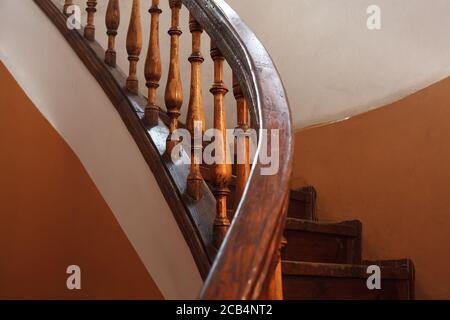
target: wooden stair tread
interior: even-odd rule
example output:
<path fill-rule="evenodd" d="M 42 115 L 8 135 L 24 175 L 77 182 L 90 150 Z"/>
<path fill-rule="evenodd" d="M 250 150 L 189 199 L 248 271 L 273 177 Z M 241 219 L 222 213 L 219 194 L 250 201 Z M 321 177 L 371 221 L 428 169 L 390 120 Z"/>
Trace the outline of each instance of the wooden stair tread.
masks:
<path fill-rule="evenodd" d="M 282 250 L 282 256 L 283 260 L 309 262 L 332 263 L 361 263 L 362 249 L 361 243 L 362 223 L 356 220 L 337 223 L 320 222 L 293 218 L 287 218 L 284 233 L 287 243 L 286 247 Z"/>
<path fill-rule="evenodd" d="M 338 235 L 342 235 L 350 237 L 356 237 L 360 235 L 361 222 L 357 220 L 346 221 L 337 223 L 325 222 L 314 221 L 292 218 L 287 217 L 286 222 L 285 230 L 295 230 L 307 232 L 314 232 L 321 233 Z"/>
<path fill-rule="evenodd" d="M 370 290 L 367 286 L 367 279 L 372 275 L 367 273 L 367 269 L 368 265 L 358 264 L 341 264 L 286 261 L 282 261 L 283 283 L 283 290 L 284 298 L 288 300 L 296 300 L 300 299 L 315 300 L 401 300 L 414 299 L 414 266 L 410 260 L 398 260 L 394 261 L 378 261 L 381 271 L 381 288 Z"/>
<path fill-rule="evenodd" d="M 366 279 L 368 278 L 367 265 L 345 264 L 321 263 L 290 261 L 283 261 L 282 264 L 283 275 L 290 276 L 310 276 L 319 277 L 342 278 L 359 278 Z M 403 262 L 396 266 L 384 265 L 380 264 L 381 272 L 381 279 L 388 279 L 409 280 L 412 270 L 412 264 L 407 260 L 398 260 Z"/>

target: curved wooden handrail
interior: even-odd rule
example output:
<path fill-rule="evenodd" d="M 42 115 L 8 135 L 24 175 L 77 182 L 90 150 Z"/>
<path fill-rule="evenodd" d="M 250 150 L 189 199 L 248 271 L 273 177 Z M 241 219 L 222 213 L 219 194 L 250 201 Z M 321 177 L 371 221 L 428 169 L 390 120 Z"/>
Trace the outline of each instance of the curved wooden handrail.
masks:
<path fill-rule="evenodd" d="M 229 64 L 238 80 L 248 102 L 254 129 L 279 130 L 279 169 L 277 175 L 261 175 L 262 163 L 254 163 L 230 228 L 216 255 L 211 243 L 214 214 L 214 198 L 204 182 L 201 186 L 203 197 L 196 202 L 185 196 L 187 171 L 182 167 L 175 167 L 159 148 L 164 148 L 166 139 L 159 132 L 167 129 L 160 125 L 150 130 L 144 125 L 142 106 L 148 103 L 141 95 L 133 95 L 123 89 L 126 77 L 118 68 L 110 68 L 104 62 L 104 51 L 99 44 L 82 36 L 82 31 L 67 29 L 63 9 L 55 6 L 51 0 L 33 0 L 44 11 L 63 35 L 102 87 L 120 114 L 154 174 L 190 247 L 202 275 L 207 277 L 199 297 L 203 299 L 253 299 L 274 297 L 266 294 L 272 286 L 275 260 L 278 256 L 285 219 L 293 157 L 293 138 L 289 105 L 281 79 L 267 51 L 253 33 L 230 7 L 222 0 L 181 0 L 194 18 L 204 29 Z M 264 141 L 263 130 L 258 130 L 258 142 Z M 257 144 L 256 160 L 261 150 L 261 145 Z M 164 120 L 164 114 L 160 111 L 160 117 Z M 210 263 L 214 258 L 213 264 L 210 270 Z"/>
<path fill-rule="evenodd" d="M 270 268 L 279 246 L 284 225 L 289 182 L 292 168 L 293 148 L 291 120 L 288 102 L 282 82 L 271 58 L 259 40 L 224 0 L 183 0 L 183 3 L 202 26 L 221 51 L 239 79 L 250 105 L 252 115 L 256 120 L 257 129 L 279 130 L 279 154 L 281 159 L 278 174 L 269 176 L 261 175 L 261 164 L 257 162 L 253 165 L 247 185 L 229 231 L 220 249 L 200 295 L 201 299 L 259 299 L 264 285 L 267 279 Z M 263 131 L 259 130 L 259 141 L 261 141 Z M 262 147 L 258 145 L 257 156 Z"/>

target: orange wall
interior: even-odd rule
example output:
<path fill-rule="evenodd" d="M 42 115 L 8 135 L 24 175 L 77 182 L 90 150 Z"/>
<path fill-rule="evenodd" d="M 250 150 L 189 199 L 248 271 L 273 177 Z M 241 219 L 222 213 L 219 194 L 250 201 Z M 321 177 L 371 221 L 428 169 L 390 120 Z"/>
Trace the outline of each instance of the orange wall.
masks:
<path fill-rule="evenodd" d="M 0 299 L 163 299 L 162 295 L 108 207 L 75 154 L 26 96 L 3 65 L 0 63 L 0 286 Z M 80 265 L 82 290 L 69 291 L 66 286 L 66 267 L 73 264 Z"/>
<path fill-rule="evenodd" d="M 318 215 L 321 220 L 338 220 L 358 218 L 363 222 L 363 255 L 367 258 L 413 258 L 416 268 L 416 294 L 418 299 L 450 299 L 450 116 L 450 77 L 402 100 L 377 110 L 338 123 L 305 129 L 296 134 L 295 168 L 292 184 L 297 187 L 309 184 L 315 186 L 318 191 Z"/>

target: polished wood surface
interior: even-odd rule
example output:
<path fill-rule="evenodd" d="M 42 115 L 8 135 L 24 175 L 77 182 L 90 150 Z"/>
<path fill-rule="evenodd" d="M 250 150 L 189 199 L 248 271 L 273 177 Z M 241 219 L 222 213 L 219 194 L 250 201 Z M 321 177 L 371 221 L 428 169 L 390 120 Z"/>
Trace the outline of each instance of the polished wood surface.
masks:
<path fill-rule="evenodd" d="M 368 290 L 366 285 L 367 277 L 367 265 L 334 264 L 288 261 L 283 261 L 283 282 L 285 299 L 290 300 L 403 300 L 414 299 L 414 280 L 414 267 L 411 261 L 407 260 L 399 260 L 393 266 L 391 261 L 386 265 L 381 261 L 376 262 L 381 268 L 381 281 L 382 285 L 380 290 Z"/>
<path fill-rule="evenodd" d="M 157 91 L 162 74 L 161 59 L 159 37 L 159 17 L 162 12 L 159 6 L 159 0 L 152 0 L 152 5 L 149 11 L 151 15 L 150 36 L 149 44 L 145 66 L 145 71 L 146 85 L 148 89 L 148 101 L 144 113 L 144 121 L 149 126 L 154 126 L 158 124 L 159 116 L 159 107 L 157 104 Z"/>
<path fill-rule="evenodd" d="M 146 102 L 141 98 L 136 74 L 142 45 L 142 37 L 140 17 L 140 1 L 134 0 L 127 36 L 127 51 L 130 62 L 130 68 L 126 84 L 126 91 L 119 91 L 124 82 L 118 68 L 110 68 L 103 62 L 105 53 L 94 41 L 89 43 L 76 38 L 76 33 L 69 33 L 64 27 L 64 20 L 52 20 L 105 90 L 123 118 L 155 176 L 182 230 L 203 275 L 207 273 L 214 260 L 214 266 L 210 271 L 199 297 L 209 299 L 256 299 L 267 295 L 265 286 L 274 274 L 274 263 L 280 244 L 287 207 L 287 199 L 289 178 L 292 160 L 291 125 L 287 100 L 277 72 L 268 54 L 253 34 L 224 1 L 182 0 L 190 14 L 189 28 L 192 34 L 191 75 L 190 95 L 186 127 L 193 135 L 197 125 L 197 135 L 202 135 L 206 128 L 203 104 L 201 72 L 204 59 L 201 53 L 201 40 L 204 27 L 214 44 L 212 52 L 216 75 L 212 91 L 214 96 L 214 126 L 222 131 L 226 128 L 223 98 L 225 91 L 222 87 L 224 60 L 229 63 L 239 82 L 248 107 L 249 119 L 243 117 L 242 124 L 251 121 L 257 129 L 280 129 L 280 157 L 284 160 L 277 175 L 261 176 L 262 164 L 256 163 L 253 170 L 242 175 L 247 181 L 246 192 L 242 194 L 235 214 L 233 223 L 221 245 L 225 232 L 213 232 L 214 220 L 218 228 L 216 213 L 220 219 L 226 216 L 226 190 L 231 170 L 218 166 L 211 169 L 211 180 L 217 201 L 212 198 L 200 171 L 201 153 L 203 146 L 201 141 L 193 141 L 191 150 L 192 164 L 186 171 L 175 165 L 165 156 L 159 144 L 166 136 L 162 127 L 147 128 L 142 106 L 154 101 L 150 95 Z M 174 128 L 182 102 L 176 91 L 181 92 L 181 80 L 178 87 L 178 31 L 173 31 L 171 35 L 171 68 L 175 86 L 168 80 L 169 100 L 173 107 L 168 108 L 170 127 Z M 179 23 L 178 1 L 170 1 L 173 20 L 170 29 L 175 29 Z M 51 0 L 35 0 L 50 16 L 55 14 L 50 7 Z M 148 71 L 146 79 L 154 89 L 155 72 Z M 149 48 L 157 48 L 154 36 L 150 41 Z M 102 58 L 97 61 L 99 52 Z M 150 57 L 154 54 L 149 50 Z M 151 28 L 156 29 L 151 22 Z"/>
<path fill-rule="evenodd" d="M 286 215 L 287 203 L 286 199 L 289 192 L 289 178 L 292 168 L 292 130 L 289 109 L 285 92 L 281 80 L 269 55 L 252 31 L 246 26 L 235 12 L 224 1 L 192 0 L 183 0 L 183 3 L 195 17 L 218 47 L 237 76 L 247 99 L 251 114 L 258 129 L 263 128 L 268 130 L 277 129 L 279 133 L 280 168 L 277 174 L 269 176 L 261 175 L 261 163 L 256 163 L 249 176 L 247 190 L 239 205 L 228 233 L 219 250 L 217 257 L 200 295 L 201 299 L 257 299 L 263 294 L 262 290 L 267 279 L 280 243 Z"/>
<path fill-rule="evenodd" d="M 182 5 L 182 0 L 169 0 L 169 4 L 171 9 L 171 26 L 168 32 L 170 36 L 170 59 L 167 83 L 165 93 L 165 103 L 167 111 L 167 114 L 170 120 L 169 127 L 169 134 L 167 139 L 166 148 L 169 155 L 176 142 L 172 142 L 172 134 L 178 127 L 178 120 L 183 102 L 183 91 L 180 70 L 180 38 L 182 32 L 179 26 L 180 22 L 180 13 Z"/>
<path fill-rule="evenodd" d="M 129 75 L 126 82 L 126 87 L 129 92 L 134 94 L 138 94 L 139 90 L 139 85 L 137 75 L 137 66 L 142 48 L 142 34 L 141 23 L 140 4 L 140 0 L 133 0 L 130 21 L 126 41 L 126 47 L 128 55 L 128 59 L 130 62 L 129 71 Z"/>
<path fill-rule="evenodd" d="M 203 32 L 203 28 L 190 13 L 189 27 L 192 37 L 192 53 L 189 59 L 191 66 L 191 76 L 190 97 L 186 124 L 192 138 L 191 147 L 191 169 L 188 178 L 188 186 L 187 193 L 195 200 L 199 200 L 202 195 L 200 192 L 200 185 L 204 182 L 200 172 L 200 164 L 202 160 L 203 147 L 202 143 L 202 139 L 205 129 L 205 117 L 203 107 L 202 80 L 201 67 L 204 60 L 201 50 L 201 36 Z"/>
<path fill-rule="evenodd" d="M 214 97 L 214 128 L 218 131 L 219 135 L 215 137 L 214 143 L 216 147 L 215 152 L 216 163 L 212 164 L 211 179 L 212 177 L 213 190 L 216 200 L 216 217 L 214 223 L 214 244 L 218 249 L 225 237 L 230 225 L 229 219 L 227 215 L 227 198 L 230 193 L 229 185 L 231 178 L 231 171 L 230 156 L 227 149 L 226 117 L 224 100 L 228 90 L 225 85 L 224 80 L 224 64 L 225 60 L 223 55 L 213 42 L 211 42 L 211 57 L 214 62 L 214 82 L 210 91 Z"/>
<path fill-rule="evenodd" d="M 120 11 L 119 0 L 109 0 L 105 18 L 106 28 L 107 26 L 108 44 L 108 48 L 105 53 L 105 63 L 112 67 L 116 67 L 116 57 L 115 44 L 115 40 L 120 23 Z"/>
<path fill-rule="evenodd" d="M 250 172 L 250 144 L 249 138 L 246 134 L 249 128 L 249 112 L 247 102 L 243 91 L 236 74 L 233 73 L 233 91 L 237 105 L 237 121 L 238 125 L 236 128 L 236 150 L 237 154 L 236 173 L 236 194 L 234 200 L 234 207 L 237 208 L 242 197 Z"/>
<path fill-rule="evenodd" d="M 87 3 L 87 9 L 86 7 L 87 15 L 87 23 L 84 30 L 84 34 L 85 38 L 91 41 L 95 41 L 95 20 L 94 22 L 95 17 L 97 2 L 96 0 L 88 0 Z"/>

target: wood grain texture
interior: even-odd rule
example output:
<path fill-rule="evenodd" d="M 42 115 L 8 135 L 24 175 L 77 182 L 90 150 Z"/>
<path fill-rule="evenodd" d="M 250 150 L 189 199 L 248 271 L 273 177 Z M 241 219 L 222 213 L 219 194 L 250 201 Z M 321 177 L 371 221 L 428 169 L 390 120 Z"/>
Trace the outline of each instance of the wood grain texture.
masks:
<path fill-rule="evenodd" d="M 203 32 L 202 26 L 197 22 L 192 14 L 190 14 L 189 27 L 192 34 L 192 53 L 189 59 L 191 66 L 191 76 L 190 97 L 186 125 L 191 135 L 191 169 L 187 181 L 188 187 L 187 192 L 194 200 L 198 200 L 202 197 L 200 186 L 203 181 L 200 171 L 200 164 L 202 161 L 203 146 L 202 139 L 205 129 L 205 117 L 203 107 L 202 80 L 201 71 L 201 66 L 204 60 L 201 50 L 201 36 Z"/>
<path fill-rule="evenodd" d="M 107 9 L 105 17 L 105 21 L 107 30 L 108 42 L 108 47 L 105 53 L 105 63 L 112 67 L 116 67 L 116 57 L 115 44 L 115 40 L 120 23 L 120 11 L 119 0 L 109 0 Z"/>
<path fill-rule="evenodd" d="M 237 121 L 238 125 L 236 128 L 236 149 L 237 153 L 236 174 L 236 192 L 234 200 L 234 207 L 237 208 L 242 197 L 250 174 L 250 144 L 249 138 L 246 134 L 249 128 L 249 113 L 247 101 L 245 97 L 236 74 L 233 73 L 233 91 L 237 106 Z"/>
<path fill-rule="evenodd" d="M 348 300 L 352 299 L 361 300 L 374 300 L 413 299 L 414 267 L 410 260 L 401 260 L 394 264 L 392 263 L 385 264 L 382 262 L 376 262 L 381 268 L 381 281 L 382 285 L 381 290 L 368 290 L 366 285 L 367 277 L 367 265 L 334 264 L 301 262 L 283 261 L 283 279 L 285 299 L 329 300 L 331 299 Z"/>
<path fill-rule="evenodd" d="M 306 186 L 297 190 L 291 190 L 290 198 L 291 198 L 288 210 L 288 216 L 294 218 L 316 221 L 318 220 L 316 212 L 317 193 L 314 187 L 310 186 Z"/>
<path fill-rule="evenodd" d="M 171 26 L 168 32 L 170 36 L 170 59 L 168 77 L 165 92 L 165 103 L 167 111 L 167 114 L 170 120 L 169 127 L 169 134 L 167 139 L 166 150 L 170 154 L 176 142 L 172 141 L 172 134 L 178 127 L 178 120 L 183 102 L 183 92 L 180 68 L 180 38 L 182 32 L 179 26 L 180 22 L 180 13 L 182 5 L 181 0 L 169 0 L 169 4 L 171 9 Z"/>
<path fill-rule="evenodd" d="M 283 252 L 283 260 L 311 262 L 332 263 L 343 263 L 356 264 L 361 263 L 361 223 L 358 221 L 349 221 L 338 223 L 327 223 L 308 221 L 292 218 L 288 218 L 286 224 L 284 235 L 288 241 L 288 245 Z"/>
<path fill-rule="evenodd" d="M 216 199 L 216 217 L 214 223 L 214 244 L 218 249 L 225 237 L 230 225 L 229 217 L 227 215 L 227 199 L 230 193 L 229 185 L 231 178 L 231 173 L 230 156 L 227 149 L 227 132 L 225 106 L 224 100 L 228 90 L 225 85 L 224 80 L 224 64 L 225 60 L 219 49 L 215 46 L 214 42 L 211 42 L 211 57 L 214 62 L 214 82 L 210 91 L 214 97 L 214 128 L 218 131 L 214 141 L 216 163 L 212 164 L 211 178 L 213 186 L 213 193 Z"/>
<path fill-rule="evenodd" d="M 280 243 L 285 220 L 290 177 L 292 169 L 292 159 L 293 145 L 290 112 L 285 92 L 277 71 L 269 55 L 252 31 L 245 25 L 239 17 L 224 1 L 204 0 L 183 0 L 183 4 L 187 7 L 218 47 L 237 76 L 248 101 L 250 111 L 257 127 L 270 130 L 275 129 L 279 130 L 280 142 L 280 166 L 277 175 L 261 176 L 261 163 L 254 164 L 248 180 L 248 185 L 235 215 L 234 220 L 225 240 L 222 245 L 200 296 L 203 299 L 255 299 L 259 298 Z M 260 130 L 258 140 L 262 141 Z"/>
<path fill-rule="evenodd" d="M 145 71 L 146 85 L 148 89 L 148 101 L 146 107 L 145 106 L 144 119 L 147 126 L 154 126 L 158 125 L 159 115 L 159 107 L 156 101 L 157 95 L 157 91 L 162 74 L 161 57 L 159 39 L 159 18 L 162 11 L 159 7 L 159 0 L 152 0 L 152 5 L 149 11 L 151 15 L 150 33 L 149 48 L 148 46 L 147 56 L 145 64 Z"/>
<path fill-rule="evenodd" d="M 139 85 L 137 75 L 137 66 L 142 48 L 142 32 L 141 25 L 140 4 L 140 0 L 133 0 L 130 21 L 128 30 L 127 35 L 126 43 L 126 47 L 128 55 L 128 59 L 130 62 L 129 71 L 129 75 L 126 82 L 126 87 L 128 91 L 132 93 L 137 95 L 139 91 Z"/>

